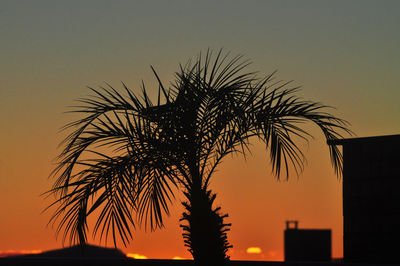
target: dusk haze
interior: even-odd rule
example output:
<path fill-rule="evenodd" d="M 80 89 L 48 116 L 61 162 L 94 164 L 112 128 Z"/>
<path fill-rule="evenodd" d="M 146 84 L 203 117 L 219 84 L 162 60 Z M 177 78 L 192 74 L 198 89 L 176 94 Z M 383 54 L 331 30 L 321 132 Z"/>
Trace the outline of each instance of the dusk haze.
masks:
<path fill-rule="evenodd" d="M 60 161 L 59 157 L 68 142 L 61 142 L 77 128 L 61 129 L 67 124 L 83 118 L 88 114 L 72 112 L 83 104 L 78 99 L 91 99 L 101 87 L 114 89 L 128 100 L 126 87 L 140 99 L 144 85 L 149 98 L 156 104 L 159 96 L 168 104 L 159 81 L 167 88 L 173 87 L 178 77 L 197 62 L 203 66 L 205 60 L 210 60 L 209 72 L 218 55 L 228 56 L 225 64 L 242 54 L 241 62 L 249 62 L 243 73 L 255 72 L 258 78 L 271 77 L 269 91 L 290 81 L 284 88 L 298 88 L 292 93 L 298 100 L 321 104 L 323 113 L 339 119 L 333 127 L 339 133 L 338 138 L 379 136 L 400 134 L 400 33 L 400 2 L 395 0 L 319 1 L 145 1 L 13 1 L 3 0 L 0 7 L 0 203 L 0 257 L 22 254 L 34 254 L 70 246 L 69 235 L 63 243 L 63 230 L 57 235 L 57 223 L 50 221 L 57 207 L 45 209 L 59 197 L 49 192 L 60 174 L 51 174 Z M 227 239 L 232 246 L 226 250 L 230 260 L 284 261 L 284 233 L 287 221 L 298 221 L 299 228 L 329 229 L 331 233 L 331 258 L 343 258 L 343 202 L 341 169 L 331 162 L 330 149 L 343 147 L 327 145 L 327 138 L 315 124 L 306 119 L 299 126 L 311 135 L 307 141 L 296 136 L 292 139 L 304 154 L 304 169 L 297 174 L 291 166 L 288 180 L 283 165 L 278 179 L 270 151 L 261 140 L 251 136 L 245 157 L 239 153 L 229 153 L 215 169 L 207 188 L 217 195 L 213 207 L 221 207 L 220 215 L 229 214 L 222 222 L 230 224 Z M 163 227 L 156 228 L 144 223 L 140 227 L 135 212 L 133 216 L 136 227 L 131 227 L 132 237 L 126 245 L 118 237 L 117 246 L 127 257 L 142 259 L 193 259 L 192 255 L 184 245 L 181 214 L 188 211 L 180 203 L 188 200 L 181 190 L 175 189 L 169 205 L 169 215 L 163 214 Z M 112 235 L 100 239 L 101 233 L 92 235 L 99 214 L 98 210 L 88 217 L 87 244 L 114 247 Z M 172 93 L 172 104 L 179 95 Z"/>

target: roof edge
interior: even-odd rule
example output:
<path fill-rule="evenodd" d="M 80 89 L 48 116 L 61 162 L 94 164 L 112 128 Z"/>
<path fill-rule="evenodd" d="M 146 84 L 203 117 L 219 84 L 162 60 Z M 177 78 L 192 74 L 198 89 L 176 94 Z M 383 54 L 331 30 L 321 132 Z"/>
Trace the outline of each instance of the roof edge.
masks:
<path fill-rule="evenodd" d="M 367 141 L 372 142 L 387 142 L 397 140 L 395 141 L 400 141 L 400 134 L 394 134 L 396 135 L 392 135 L 372 136 L 367 137 L 351 138 L 347 138 L 339 139 L 327 140 L 327 144 L 330 145 L 339 145 L 350 144 L 359 143 Z"/>

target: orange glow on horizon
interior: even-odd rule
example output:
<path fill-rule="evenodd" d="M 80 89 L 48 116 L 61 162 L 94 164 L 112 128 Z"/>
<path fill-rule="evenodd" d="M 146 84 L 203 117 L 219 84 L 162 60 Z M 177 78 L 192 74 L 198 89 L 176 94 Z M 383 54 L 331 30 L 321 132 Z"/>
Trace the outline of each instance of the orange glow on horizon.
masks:
<path fill-rule="evenodd" d="M 0 251 L 0 257 L 18 256 L 19 255 L 37 254 L 39 254 L 43 252 L 42 250 L 7 250 L 5 251 Z"/>
<path fill-rule="evenodd" d="M 184 260 L 186 259 L 178 256 L 176 256 L 171 259 L 176 260 Z"/>
<path fill-rule="evenodd" d="M 141 255 L 142 254 L 132 253 L 127 253 L 126 256 L 130 258 L 139 259 L 148 259 L 147 256 Z"/>

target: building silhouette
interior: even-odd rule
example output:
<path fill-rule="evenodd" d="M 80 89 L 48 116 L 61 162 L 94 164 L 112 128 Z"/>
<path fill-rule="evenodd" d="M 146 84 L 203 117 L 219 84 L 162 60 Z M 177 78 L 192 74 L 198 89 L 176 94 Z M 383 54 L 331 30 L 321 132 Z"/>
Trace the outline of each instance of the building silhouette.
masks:
<path fill-rule="evenodd" d="M 344 224 L 343 228 L 344 262 L 394 263 L 400 263 L 400 165 L 400 135 L 344 139 L 332 141 L 328 141 L 328 145 L 343 145 L 343 214 Z"/>
<path fill-rule="evenodd" d="M 298 221 L 286 221 L 286 228 L 284 232 L 284 251 L 285 261 L 308 261 L 331 262 L 331 229 L 298 229 Z"/>

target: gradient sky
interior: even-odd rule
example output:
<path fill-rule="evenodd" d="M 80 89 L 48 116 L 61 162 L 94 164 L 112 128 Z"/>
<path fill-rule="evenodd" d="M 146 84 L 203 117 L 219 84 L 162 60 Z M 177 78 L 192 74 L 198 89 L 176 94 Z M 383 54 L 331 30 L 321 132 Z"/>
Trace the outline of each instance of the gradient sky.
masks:
<path fill-rule="evenodd" d="M 48 176 L 54 165 L 54 159 L 60 151 L 57 146 L 67 133 L 58 131 L 64 124 L 79 117 L 65 113 L 76 99 L 90 94 L 86 86 L 96 87 L 107 82 L 119 89 L 121 80 L 138 92 L 143 79 L 150 90 L 156 91 L 150 65 L 155 67 L 164 83 L 168 84 L 179 65 L 209 47 L 216 50 L 222 47 L 234 54 L 243 54 L 254 62 L 249 69 L 265 74 L 278 70 L 277 79 L 294 80 L 293 84 L 302 86 L 301 97 L 336 107 L 332 112 L 350 122 L 352 130 L 359 136 L 400 134 L 400 33 L 400 1 L 322 1 L 182 1 L 2 1 L 0 8 L 0 250 L 47 250 L 61 247 L 63 243 L 55 238 L 55 230 L 46 226 L 51 213 L 41 212 L 52 201 L 39 196 L 52 186 Z M 228 220 L 233 224 L 228 239 L 234 246 L 230 253 L 232 259 L 283 260 L 283 230 L 287 219 L 297 219 L 301 228 L 331 228 L 333 232 L 333 257 L 342 257 L 342 226 L 341 181 L 336 178 L 329 161 L 328 149 L 320 133 L 312 126 L 308 128 L 316 138 L 308 146 L 304 145 L 308 162 L 302 175 L 287 182 L 277 182 L 272 175 L 267 156 L 262 145 L 254 141 L 253 154 L 244 161 L 242 157 L 227 158 L 215 175 L 211 185 L 218 195 L 217 202 L 230 216 Z M 123 252 L 140 254 L 150 258 L 191 257 L 184 247 L 178 222 L 182 209 L 179 203 L 181 196 L 177 195 L 171 215 L 166 221 L 165 229 L 154 232 L 134 231 L 134 241 Z M 246 254 L 248 247 L 260 247 L 261 254 Z M 89 241 L 98 245 L 99 239 Z"/>

